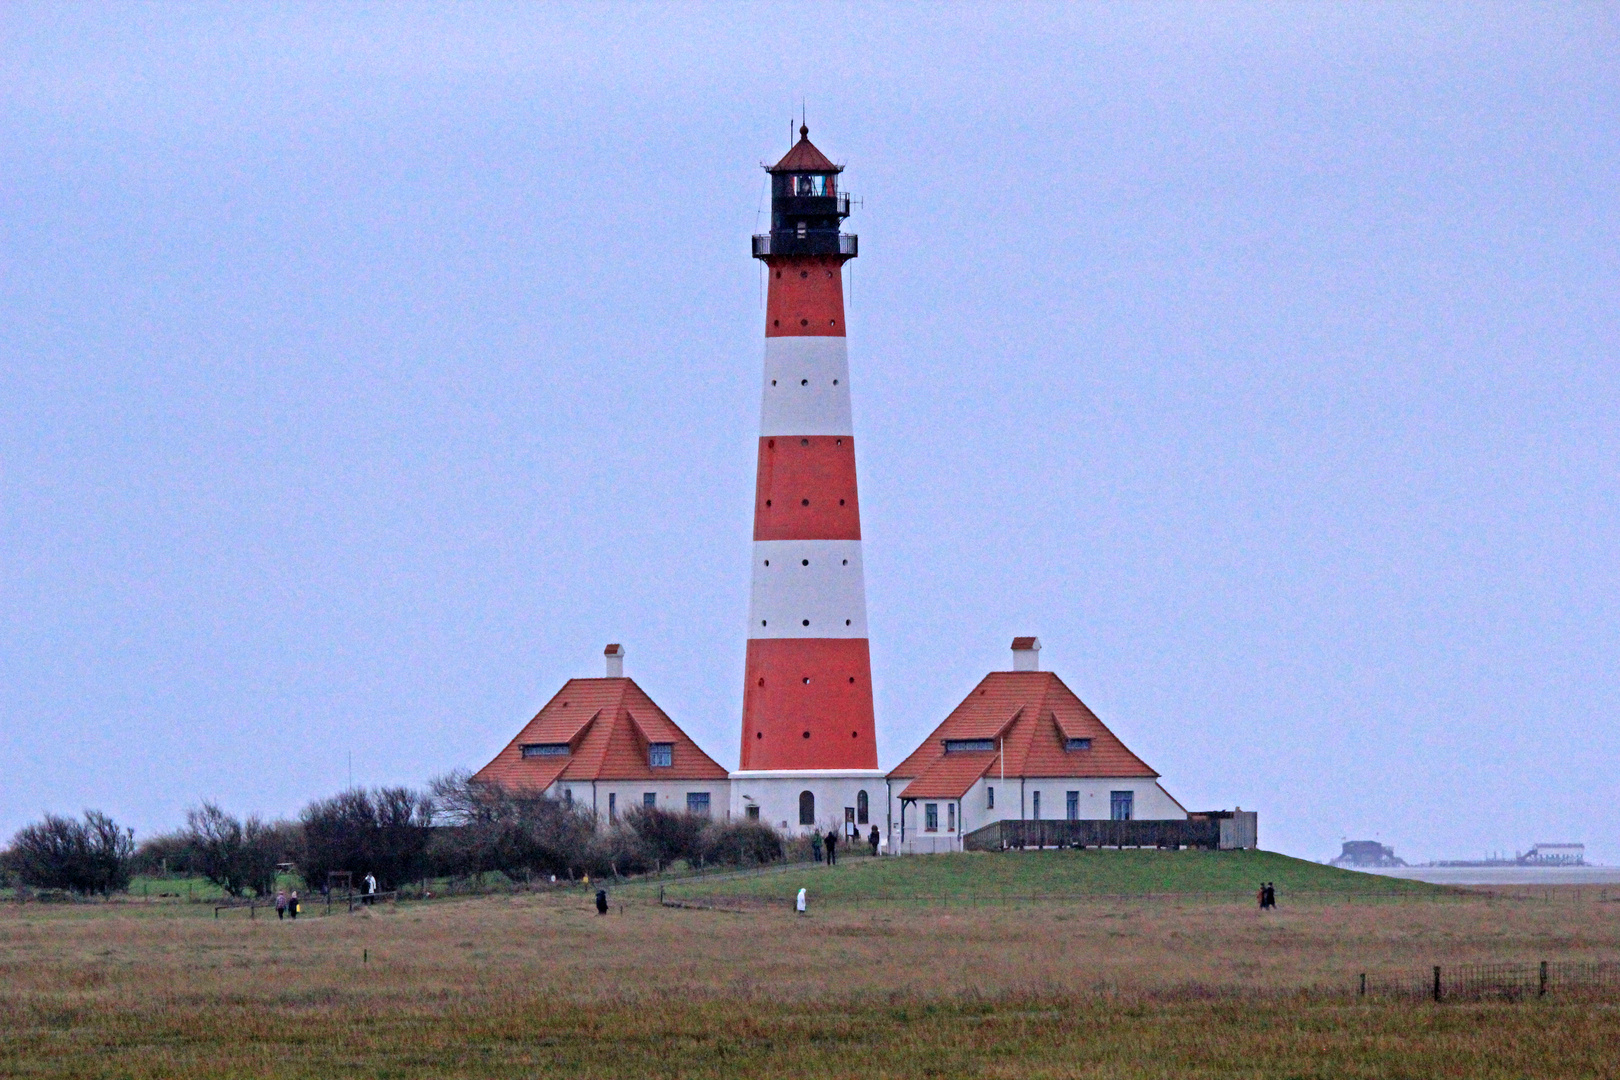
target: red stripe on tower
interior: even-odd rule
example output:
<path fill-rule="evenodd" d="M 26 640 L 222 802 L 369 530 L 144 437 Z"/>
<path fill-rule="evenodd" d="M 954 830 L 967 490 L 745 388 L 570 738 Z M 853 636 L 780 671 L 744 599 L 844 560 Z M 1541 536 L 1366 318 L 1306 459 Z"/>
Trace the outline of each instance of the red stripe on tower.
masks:
<path fill-rule="evenodd" d="M 801 125 L 799 142 L 769 171 L 772 178 L 772 231 L 753 240 L 753 254 L 765 262 L 769 281 L 754 533 L 754 559 L 740 764 L 742 770 L 876 769 L 877 759 L 843 303 L 842 264 L 857 253 L 856 237 L 840 232 L 850 201 L 837 185 L 840 170 L 808 141 L 808 128 Z"/>

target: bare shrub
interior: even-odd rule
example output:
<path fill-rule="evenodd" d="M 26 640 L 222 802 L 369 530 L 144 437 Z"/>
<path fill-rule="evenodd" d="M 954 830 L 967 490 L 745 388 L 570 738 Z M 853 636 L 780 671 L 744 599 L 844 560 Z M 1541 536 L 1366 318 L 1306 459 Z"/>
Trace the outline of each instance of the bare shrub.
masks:
<path fill-rule="evenodd" d="M 376 875 L 383 890 L 393 889 L 420 876 L 425 868 L 428 837 L 433 817 L 433 801 L 425 795 L 403 788 L 380 788 L 372 790 L 355 789 L 306 805 L 300 816 L 303 843 L 299 861 L 301 873 L 312 887 L 323 888 L 331 871 L 347 871 L 358 877 L 368 872 Z"/>
<path fill-rule="evenodd" d="M 291 849 L 296 843 L 295 828 L 288 823 L 266 823 L 255 815 L 240 821 L 213 803 L 205 802 L 202 806 L 188 811 L 186 829 L 179 835 L 188 852 L 190 867 L 234 897 L 241 896 L 251 889 L 259 897 L 274 892 L 278 864 L 288 859 Z"/>
<path fill-rule="evenodd" d="M 105 895 L 128 888 L 134 844 L 132 830 L 117 825 L 113 819 L 99 811 L 87 810 L 82 822 L 48 813 L 42 821 L 25 826 L 13 839 L 8 861 L 22 884 L 38 888 L 61 889 L 82 894 L 99 893 Z"/>
<path fill-rule="evenodd" d="M 186 875 L 194 872 L 194 853 L 188 836 L 184 828 L 148 837 L 138 844 L 133 855 L 132 870 L 135 874 L 158 876 L 171 875 Z"/>
<path fill-rule="evenodd" d="M 597 865 L 595 821 L 590 812 L 532 792 L 473 782 L 468 774 L 459 770 L 431 781 L 437 817 L 446 824 L 436 830 L 431 845 L 434 871 L 460 877 L 498 871 L 519 882 L 540 874 L 571 875 L 575 870 L 589 870 Z"/>
<path fill-rule="evenodd" d="M 702 858 L 705 862 L 733 866 L 749 866 L 765 864 L 781 859 L 784 854 L 783 837 L 771 826 L 756 820 L 712 822 L 702 835 Z"/>

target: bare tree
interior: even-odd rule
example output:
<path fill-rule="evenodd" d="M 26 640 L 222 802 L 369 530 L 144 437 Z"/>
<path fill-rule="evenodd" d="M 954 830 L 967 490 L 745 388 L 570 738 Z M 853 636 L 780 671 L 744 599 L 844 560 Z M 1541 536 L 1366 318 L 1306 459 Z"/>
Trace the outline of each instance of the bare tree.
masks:
<path fill-rule="evenodd" d="M 285 826 L 267 823 L 255 815 L 242 822 L 211 801 L 187 812 L 187 824 L 183 834 L 191 855 L 192 865 L 205 877 L 235 898 L 250 890 L 261 897 L 274 891 L 277 866 L 285 857 Z"/>
<path fill-rule="evenodd" d="M 86 894 L 100 892 L 103 896 L 128 887 L 134 844 L 132 830 L 120 826 L 101 811 L 86 810 L 83 822 L 48 813 L 42 821 L 24 827 L 14 838 L 7 861 L 25 885 L 42 888 L 57 888 Z"/>

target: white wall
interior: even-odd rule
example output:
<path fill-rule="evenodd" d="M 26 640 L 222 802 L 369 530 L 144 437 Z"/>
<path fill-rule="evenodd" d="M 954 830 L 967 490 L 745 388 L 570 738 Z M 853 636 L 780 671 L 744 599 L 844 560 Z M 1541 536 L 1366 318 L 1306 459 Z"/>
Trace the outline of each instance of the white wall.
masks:
<path fill-rule="evenodd" d="M 1185 820 L 1188 814 L 1155 780 L 1147 779 L 1067 778 L 991 778 L 979 779 L 960 800 L 956 833 L 953 837 L 949 828 L 949 807 L 955 800 L 927 799 L 909 803 L 905 809 L 904 853 L 919 853 L 960 849 L 959 837 L 999 820 L 1033 819 L 1034 792 L 1041 792 L 1041 818 L 1047 820 L 1067 819 L 1067 792 L 1079 792 L 1078 818 L 1082 820 L 1108 820 L 1111 816 L 1111 794 L 1115 791 L 1133 791 L 1133 820 Z M 894 785 L 893 829 L 897 843 L 901 842 L 899 794 L 910 781 L 897 780 Z M 924 827 L 927 802 L 938 804 L 939 829 L 931 834 Z M 995 788 L 995 808 L 987 805 L 989 788 Z"/>
<path fill-rule="evenodd" d="M 735 772 L 731 774 L 731 814 L 736 819 L 746 818 L 749 805 L 760 807 L 759 820 L 789 835 L 807 835 L 812 828 L 799 822 L 799 795 L 808 789 L 815 795 L 816 829 L 824 834 L 830 828 L 843 833 L 844 807 L 857 807 L 858 792 L 867 792 L 869 812 L 867 822 L 857 824 L 863 837 L 877 824 L 886 847 L 888 834 L 887 819 L 888 789 L 881 770 L 783 770 Z"/>
<path fill-rule="evenodd" d="M 656 795 L 658 809 L 683 812 L 687 809 L 687 794 L 694 792 L 707 792 L 710 797 L 710 815 L 717 820 L 725 820 L 729 813 L 731 796 L 729 780 L 596 781 L 558 781 L 545 792 L 551 798 L 566 801 L 566 792 L 571 790 L 574 804 L 596 812 L 599 829 L 609 826 L 609 793 L 617 794 L 616 811 L 621 815 L 631 807 L 643 805 L 643 794 L 650 792 Z"/>

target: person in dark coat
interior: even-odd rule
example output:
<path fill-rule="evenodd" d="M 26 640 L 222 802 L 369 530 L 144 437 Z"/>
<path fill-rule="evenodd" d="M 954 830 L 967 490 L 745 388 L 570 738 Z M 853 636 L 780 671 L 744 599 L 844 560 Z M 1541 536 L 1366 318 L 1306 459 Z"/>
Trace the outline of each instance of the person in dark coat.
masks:
<path fill-rule="evenodd" d="M 608 898 L 606 889 L 597 889 L 595 896 L 595 901 L 596 909 L 599 915 L 604 915 L 608 913 Z"/>
<path fill-rule="evenodd" d="M 1265 907 L 1272 909 L 1276 907 L 1276 895 L 1274 883 L 1268 882 L 1265 887 Z"/>
<path fill-rule="evenodd" d="M 838 840 L 837 834 L 835 830 L 830 830 L 825 839 L 827 858 L 828 865 L 834 865 L 836 862 L 836 847 Z"/>
<path fill-rule="evenodd" d="M 871 829 L 868 839 L 872 854 L 875 858 L 878 854 L 880 843 L 880 833 L 878 827 L 874 824 Z"/>
<path fill-rule="evenodd" d="M 294 920 L 299 916 L 300 904 L 298 893 L 296 889 L 291 891 L 288 903 L 288 916 Z"/>

